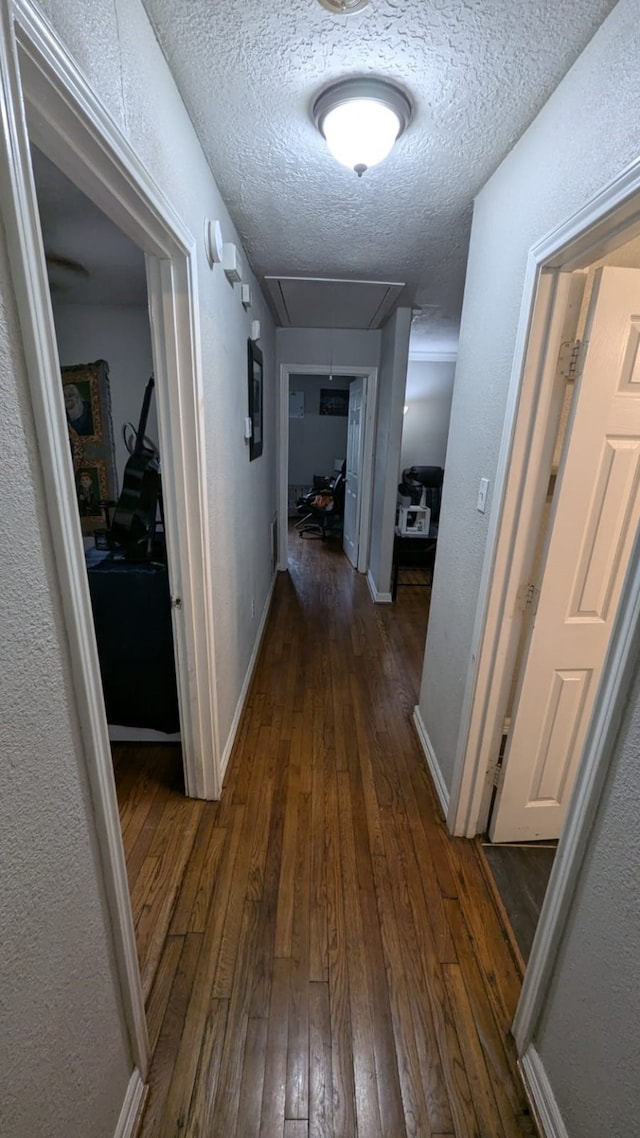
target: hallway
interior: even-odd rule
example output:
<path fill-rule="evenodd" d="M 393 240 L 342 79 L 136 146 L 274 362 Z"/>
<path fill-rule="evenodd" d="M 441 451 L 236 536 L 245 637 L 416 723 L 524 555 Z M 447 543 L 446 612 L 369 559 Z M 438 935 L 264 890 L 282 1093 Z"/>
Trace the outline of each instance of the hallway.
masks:
<path fill-rule="evenodd" d="M 187 802 L 179 792 L 179 758 L 173 748 L 117 748 L 116 774 L 153 1054 L 142 1138 L 252 1138 L 522 1138 L 536 1133 L 516 1071 L 515 1051 L 508 1033 L 521 981 L 485 883 L 474 843 L 448 838 L 411 721 L 419 683 L 430 588 L 400 588 L 396 606 L 373 606 L 366 584 L 335 545 L 293 536 L 289 575 L 280 575 L 263 647 L 220 803 Z"/>

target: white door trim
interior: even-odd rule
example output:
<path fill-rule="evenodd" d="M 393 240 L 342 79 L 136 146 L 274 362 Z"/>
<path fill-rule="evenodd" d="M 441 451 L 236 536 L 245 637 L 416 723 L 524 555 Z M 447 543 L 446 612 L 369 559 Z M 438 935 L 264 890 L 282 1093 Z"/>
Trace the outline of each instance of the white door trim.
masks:
<path fill-rule="evenodd" d="M 163 486 L 168 543 L 169 576 L 172 592 L 182 603 L 172 610 L 186 794 L 207 799 L 218 798 L 221 790 L 220 753 L 217 716 L 211 574 L 204 429 L 200 411 L 203 400 L 196 271 L 195 240 L 81 76 L 62 44 L 28 0 L 14 0 L 21 81 L 31 138 L 147 255 L 147 277 L 163 468 L 171 473 Z M 32 255 L 42 258 L 36 202 Z M 49 292 L 41 305 L 50 320 Z M 35 381 L 39 385 L 48 382 L 38 370 Z M 33 193 L 29 162 L 27 193 Z M 47 432 L 55 428 L 46 421 Z"/>
<path fill-rule="evenodd" d="M 131 1075 L 114 1135 L 114 1138 L 135 1138 L 140 1121 L 143 1107 L 146 1099 L 147 1089 L 141 1078 L 138 1070 L 134 1069 Z"/>
<path fill-rule="evenodd" d="M 541 1059 L 535 1047 L 530 1045 L 519 1062 L 520 1070 L 540 1133 L 546 1138 L 569 1138 L 566 1128 Z"/>
<path fill-rule="evenodd" d="M 453 834 L 471 837 L 485 830 L 488 812 L 487 773 L 501 729 L 518 628 L 510 617 L 526 564 L 523 535 L 535 531 L 537 500 L 531 489 L 544 467 L 537 418 L 542 390 L 541 375 L 551 338 L 559 332 L 553 325 L 569 295 L 562 278 L 606 254 L 614 246 L 640 232 L 640 159 L 629 167 L 586 206 L 531 249 L 526 270 L 522 304 L 495 483 L 494 498 L 481 580 L 464 697 L 447 824 Z M 523 498 L 517 498 L 527 486 L 531 488 Z"/>
<path fill-rule="evenodd" d="M 193 762 L 188 774 L 189 792 L 212 798 L 219 792 L 213 637 L 210 600 L 202 428 L 198 418 L 201 389 L 195 286 L 194 242 L 91 91 L 53 30 L 28 0 L 0 0 L 0 74 L 0 185 L 3 217 L 19 315 L 58 579 L 64 610 L 78 715 L 95 817 L 116 962 L 133 1061 L 144 1080 L 148 1069 L 149 1046 L 101 683 L 68 444 L 57 350 L 30 158 L 26 111 L 32 115 L 32 139 L 148 253 L 152 293 L 155 258 L 170 264 L 185 291 L 181 309 L 176 301 L 172 340 L 164 343 L 153 328 L 154 358 L 168 369 L 174 365 L 181 416 L 178 425 L 167 413 L 168 390 L 162 390 L 161 435 L 175 479 L 176 502 L 186 498 L 185 546 L 180 553 L 181 568 L 190 565 L 195 574 L 200 564 L 205 577 L 192 598 L 190 571 L 178 578 L 185 616 L 182 648 L 203 669 L 186 705 L 181 690 L 183 727 L 193 714 Z M 170 503 L 166 525 L 177 535 L 176 505 Z"/>
<path fill-rule="evenodd" d="M 361 499 L 359 537 L 358 571 L 365 573 L 368 567 L 372 498 L 373 466 L 377 396 L 378 369 L 374 367 L 338 366 L 328 363 L 324 365 L 292 364 L 281 364 L 280 371 L 278 451 L 279 459 L 278 486 L 278 530 L 279 536 L 278 569 L 286 572 L 288 564 L 288 466 L 289 444 L 289 378 L 291 374 L 324 375 L 331 373 L 336 376 L 363 377 L 363 400 L 365 408 L 365 420 L 362 468 L 360 490 Z"/>

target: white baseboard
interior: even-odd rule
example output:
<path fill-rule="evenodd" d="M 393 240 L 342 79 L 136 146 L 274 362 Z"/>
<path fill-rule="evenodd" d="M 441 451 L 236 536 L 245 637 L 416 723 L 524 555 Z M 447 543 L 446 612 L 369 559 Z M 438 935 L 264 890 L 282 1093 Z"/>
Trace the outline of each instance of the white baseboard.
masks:
<path fill-rule="evenodd" d="M 392 603 L 392 596 L 390 592 L 379 592 L 370 570 L 367 573 L 366 578 L 370 593 L 372 598 L 375 603 Z"/>
<path fill-rule="evenodd" d="M 277 571 L 273 575 L 271 585 L 262 614 L 254 646 L 233 718 L 228 736 L 221 759 L 221 785 L 224 778 L 236 737 L 240 721 L 257 661 L 267 623 L 277 576 Z"/>
<path fill-rule="evenodd" d="M 569 1138 L 567 1131 L 541 1059 L 535 1048 L 531 1043 L 520 1060 L 519 1064 L 526 1090 L 539 1128 L 544 1138 Z"/>
<path fill-rule="evenodd" d="M 139 1070 L 135 1068 L 131 1076 L 114 1135 L 114 1138 L 134 1138 L 138 1127 L 142 1107 L 146 1096 L 147 1088 L 143 1082 Z"/>
<path fill-rule="evenodd" d="M 422 718 L 419 706 L 414 707 L 413 720 L 427 763 L 441 807 L 446 819 L 449 809 L 449 791 L 436 758 L 435 752 Z"/>

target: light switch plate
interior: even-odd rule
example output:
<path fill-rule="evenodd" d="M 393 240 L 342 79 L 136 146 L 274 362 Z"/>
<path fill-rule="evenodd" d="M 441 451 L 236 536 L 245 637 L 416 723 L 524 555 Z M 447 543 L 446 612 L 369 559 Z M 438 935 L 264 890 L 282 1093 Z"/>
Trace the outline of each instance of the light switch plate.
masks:
<path fill-rule="evenodd" d="M 481 478 L 477 498 L 477 508 L 478 512 L 485 513 L 486 508 L 486 504 L 489 486 L 489 480 L 486 478 Z"/>

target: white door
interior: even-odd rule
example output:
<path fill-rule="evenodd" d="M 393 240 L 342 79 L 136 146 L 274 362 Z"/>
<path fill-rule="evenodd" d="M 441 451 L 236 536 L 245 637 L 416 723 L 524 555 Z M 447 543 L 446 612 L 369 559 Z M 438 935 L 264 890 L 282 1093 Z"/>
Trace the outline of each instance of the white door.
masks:
<path fill-rule="evenodd" d="M 363 379 L 359 378 L 352 381 L 349 387 L 349 400 L 346 468 L 346 483 L 344 507 L 343 540 L 343 548 L 351 564 L 356 568 L 358 563 L 360 517 L 359 483 L 362 458 L 363 432 Z"/>
<path fill-rule="evenodd" d="M 490 838 L 496 842 L 559 838 L 583 745 L 640 514 L 640 270 L 612 268 L 597 271 L 585 330 L 586 350 L 554 499 L 554 514 L 548 542 L 536 616 L 520 681 L 504 765 L 504 776 L 490 824 Z"/>

